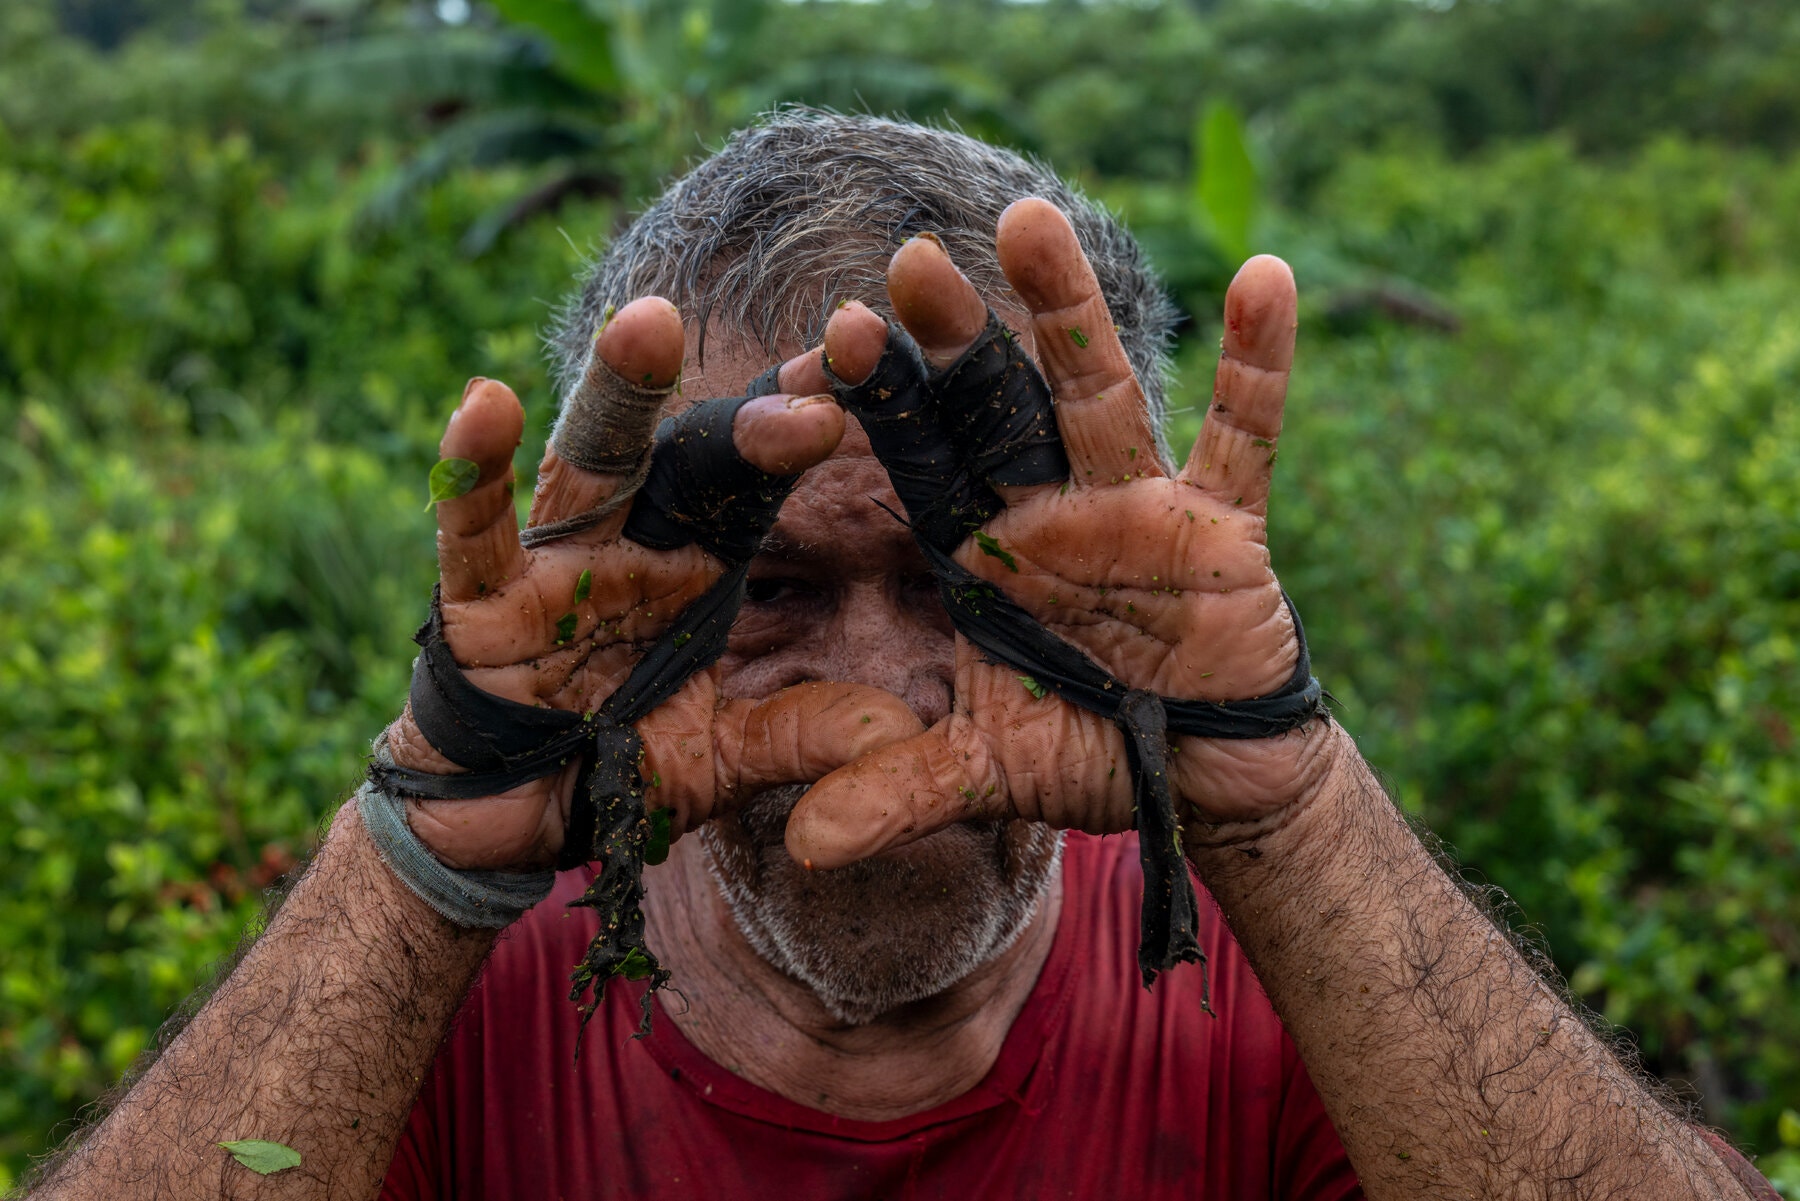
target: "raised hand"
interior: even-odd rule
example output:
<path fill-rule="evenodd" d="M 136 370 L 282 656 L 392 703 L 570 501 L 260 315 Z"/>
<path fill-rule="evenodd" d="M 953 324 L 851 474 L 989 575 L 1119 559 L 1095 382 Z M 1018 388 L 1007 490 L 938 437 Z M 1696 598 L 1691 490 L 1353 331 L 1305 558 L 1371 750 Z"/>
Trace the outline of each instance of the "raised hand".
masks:
<path fill-rule="evenodd" d="M 1070 463 L 1067 480 L 1018 486 L 989 475 L 993 515 L 953 551 L 956 564 L 994 584 L 1062 639 L 1080 648 L 1123 685 L 1177 698 L 1231 702 L 1276 693 L 1293 677 L 1300 649 L 1295 626 L 1269 562 L 1265 536 L 1266 502 L 1294 341 L 1295 296 L 1291 275 L 1279 260 L 1263 257 L 1246 264 L 1227 295 L 1225 332 L 1213 403 L 1197 446 L 1175 475 L 1160 462 L 1143 400 L 1090 267 L 1065 217 L 1047 202 L 1026 199 L 1008 208 L 996 235 L 1001 265 L 1027 311 L 1023 334 L 1054 395 L 1056 422 Z M 822 868 L 850 862 L 967 817 L 1021 817 L 1100 833 L 1131 828 L 1134 798 L 1124 739 L 1113 723 L 1059 699 L 1014 667 L 994 663 L 959 636 L 954 711 L 931 729 L 834 772 L 802 799 L 787 828 L 790 852 Z M 1189 826 L 1269 820 L 1294 801 L 1320 768 L 1316 723 L 1287 735 L 1249 742 L 1184 737 L 1171 741 L 1168 774 L 1178 809 Z M 986 306 L 934 241 L 920 238 L 900 249 L 890 267 L 888 288 L 896 312 L 930 369 L 950 366 L 982 334 Z M 888 365 L 886 323 L 854 304 L 836 313 L 826 335 L 827 358 L 840 381 L 853 386 Z M 903 501 L 913 508 L 904 471 L 887 461 Z M 970 458 L 951 435 L 937 449 L 947 458 Z"/>
<path fill-rule="evenodd" d="M 666 546 L 668 527 L 733 529 L 756 494 L 780 496 L 794 475 L 830 455 L 843 431 L 843 412 L 827 397 L 766 396 L 745 403 L 728 422 L 731 440 L 754 482 L 744 498 L 707 496 L 706 480 L 681 471 L 652 476 L 641 495 L 605 510 L 634 479 L 664 397 L 672 392 L 683 363 L 684 336 L 680 316 L 668 302 L 649 297 L 621 309 L 597 335 L 584 391 L 645 406 L 641 419 L 614 412 L 588 413 L 604 446 L 565 441 L 545 454 L 524 540 L 514 519 L 512 456 L 522 433 L 523 412 L 513 392 L 493 380 L 472 380 L 440 443 L 441 456 L 474 461 L 481 472 L 471 491 L 438 504 L 441 623 L 448 647 L 469 682 L 486 693 L 532 706 L 588 714 L 610 697 L 652 643 L 726 572 L 726 563 L 697 542 L 656 550 L 629 536 L 650 525 L 662 526 Z M 720 700 L 715 668 L 701 671 L 638 723 L 647 806 L 668 809 L 676 837 L 760 789 L 811 780 L 865 751 L 921 728 L 907 706 L 880 690 L 848 684 L 803 684 L 762 700 Z M 579 764 L 574 758 L 561 770 L 478 799 L 412 800 L 408 815 L 414 831 L 439 859 L 454 868 L 520 869 L 549 865 L 561 851 Z M 398 766 L 445 776 L 461 770 L 425 738 L 410 706 L 385 736 L 388 751 Z"/>

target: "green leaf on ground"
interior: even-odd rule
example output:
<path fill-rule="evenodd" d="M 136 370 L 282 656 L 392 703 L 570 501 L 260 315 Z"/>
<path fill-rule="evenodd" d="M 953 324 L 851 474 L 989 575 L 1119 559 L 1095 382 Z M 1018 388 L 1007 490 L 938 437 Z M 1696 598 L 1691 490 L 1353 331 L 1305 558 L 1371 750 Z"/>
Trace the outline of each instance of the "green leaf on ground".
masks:
<path fill-rule="evenodd" d="M 977 544 L 984 554 L 999 559 L 1010 571 L 1017 572 L 1018 568 L 1014 556 L 1005 550 L 995 538 L 982 531 L 975 531 L 974 537 Z"/>
<path fill-rule="evenodd" d="M 226 1142 L 217 1144 L 229 1152 L 240 1164 L 254 1172 L 266 1176 L 299 1166 L 302 1161 L 301 1155 L 292 1148 L 276 1142 L 251 1139 Z"/>
<path fill-rule="evenodd" d="M 475 486 L 480 474 L 479 466 L 472 461 L 458 458 L 442 459 L 434 465 L 429 476 L 429 499 L 427 509 L 438 503 L 465 495 Z"/>

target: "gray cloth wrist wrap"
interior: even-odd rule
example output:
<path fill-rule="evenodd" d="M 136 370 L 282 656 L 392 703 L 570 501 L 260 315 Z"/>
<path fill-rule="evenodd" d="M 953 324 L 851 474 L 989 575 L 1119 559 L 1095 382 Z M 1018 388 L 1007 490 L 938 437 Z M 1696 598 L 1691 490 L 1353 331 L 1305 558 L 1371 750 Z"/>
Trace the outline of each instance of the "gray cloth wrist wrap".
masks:
<path fill-rule="evenodd" d="M 409 827 L 405 800 L 366 781 L 356 794 L 359 813 L 383 863 L 417 896 L 451 923 L 464 928 L 502 929 L 551 893 L 556 873 L 548 869 L 527 872 L 461 871 L 447 867 L 434 857 Z M 384 744 L 377 744 L 375 758 L 392 764 Z"/>

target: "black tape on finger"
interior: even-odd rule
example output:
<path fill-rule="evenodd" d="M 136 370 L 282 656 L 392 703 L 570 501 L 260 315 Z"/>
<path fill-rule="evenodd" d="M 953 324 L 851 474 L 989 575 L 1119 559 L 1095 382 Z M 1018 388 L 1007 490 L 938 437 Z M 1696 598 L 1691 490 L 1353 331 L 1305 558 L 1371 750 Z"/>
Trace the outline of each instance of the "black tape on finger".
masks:
<path fill-rule="evenodd" d="M 983 333 L 954 363 L 930 376 L 929 387 L 933 405 L 975 478 L 996 485 L 1030 485 L 1059 482 L 1069 475 L 1068 460 L 1059 435 L 1050 389 L 1011 331 L 990 308 Z"/>
<path fill-rule="evenodd" d="M 732 433 L 736 415 L 750 397 L 704 401 L 667 420 L 658 430 L 649 470 L 623 531 L 624 536 L 653 549 L 673 549 L 695 543 L 729 564 L 746 561 L 758 550 L 799 475 L 770 476 L 740 456 Z"/>
<path fill-rule="evenodd" d="M 997 495 L 969 474 L 929 395 L 926 369 L 916 344 L 904 330 L 890 321 L 885 349 L 868 379 L 857 385 L 846 384 L 835 374 L 828 359 L 824 368 L 840 404 L 859 420 L 907 513 L 916 538 L 946 550 L 953 548 L 1002 507 Z"/>

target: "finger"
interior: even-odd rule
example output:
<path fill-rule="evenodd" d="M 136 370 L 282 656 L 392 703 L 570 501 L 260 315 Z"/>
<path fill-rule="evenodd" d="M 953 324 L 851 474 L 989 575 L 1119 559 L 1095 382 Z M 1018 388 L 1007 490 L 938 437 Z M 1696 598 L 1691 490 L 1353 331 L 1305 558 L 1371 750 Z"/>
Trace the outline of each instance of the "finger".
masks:
<path fill-rule="evenodd" d="M 540 539 L 575 532 L 583 519 L 614 498 L 639 473 L 664 406 L 680 375 L 685 337 L 679 312 L 665 299 L 650 297 L 633 301 L 608 319 L 596 336 L 581 376 L 565 401 L 540 471 L 529 523 Z"/>
<path fill-rule="evenodd" d="M 915 343 L 901 326 L 891 325 L 858 302 L 842 306 L 828 322 L 824 342 L 826 371 L 834 377 L 838 401 L 859 421 L 918 534 L 927 543 L 948 551 L 996 511 L 1000 502 L 990 493 L 962 496 L 951 495 L 959 470 L 959 455 L 946 428 L 937 419 L 929 403 L 925 367 Z"/>
<path fill-rule="evenodd" d="M 1030 311 L 1036 356 L 1054 396 L 1059 426 L 1071 465 L 1071 480 L 1078 486 L 1107 484 L 1162 472 L 1143 394 L 1126 356 L 1096 278 L 1066 217 L 1047 201 L 1031 197 L 1012 203 L 1000 217 L 995 244 L 1001 268 Z"/>
<path fill-rule="evenodd" d="M 513 504 L 514 477 L 511 458 L 522 437 L 524 413 L 515 393 L 499 382 L 478 378 L 470 381 L 440 443 L 440 458 L 475 461 L 480 471 L 475 487 L 460 497 L 437 503 L 439 567 L 444 601 L 465 601 L 499 588 L 519 574 L 524 562 Z"/>
<path fill-rule="evenodd" d="M 648 785 L 646 802 L 653 808 L 669 808 L 677 834 L 730 810 L 759 791 L 787 784 L 808 784 L 856 758 L 920 732 L 921 722 L 898 696 L 863 684 L 811 682 L 784 689 L 767 698 L 737 698 L 713 706 L 693 692 L 681 693 L 640 723 L 645 755 L 639 771 Z"/>
<path fill-rule="evenodd" d="M 810 682 L 787 688 L 764 700 L 728 700 L 716 717 L 714 734 L 717 794 L 722 798 L 743 798 L 767 788 L 796 783 L 812 783 L 828 773 L 878 749 L 922 733 L 923 724 L 903 699 L 875 687 L 843 682 Z"/>
<path fill-rule="evenodd" d="M 1295 344 L 1297 298 L 1292 272 L 1281 259 L 1266 255 L 1252 258 L 1239 270 L 1226 295 L 1225 326 L 1212 401 L 1199 438 L 1183 470 L 1182 478 L 1256 514 L 1265 511 Z"/>
<path fill-rule="evenodd" d="M 669 550 L 695 543 L 730 565 L 747 561 L 760 546 L 801 471 L 827 458 L 844 432 L 844 414 L 830 396 L 792 397 L 778 395 L 749 399 L 738 397 L 705 401 L 685 409 L 659 430 L 647 475 L 622 529 L 625 537 L 652 549 Z"/>
<path fill-rule="evenodd" d="M 752 397 L 782 393 L 797 396 L 811 396 L 831 391 L 831 382 L 824 369 L 823 347 L 816 347 L 771 368 L 754 378 L 747 387 L 745 394 Z"/>
<path fill-rule="evenodd" d="M 752 399 L 737 410 L 733 422 L 733 436 L 739 455 L 750 465 L 769 475 L 795 475 L 831 456 L 841 439 L 846 427 L 846 415 L 829 394 L 775 395 Z"/>
<path fill-rule="evenodd" d="M 1017 342 L 955 265 L 935 237 L 923 235 L 904 244 L 889 263 L 888 290 L 897 314 L 934 370 L 928 381 L 933 407 L 974 479 L 1002 488 L 1003 500 L 1016 501 L 1011 488 L 1063 482 L 1069 474 L 1048 386 Z"/>
<path fill-rule="evenodd" d="M 841 387 L 853 388 L 862 386 L 874 371 L 887 347 L 888 329 L 884 320 L 860 302 L 850 302 L 837 309 L 828 323 L 823 346 L 823 364 Z"/>
<path fill-rule="evenodd" d="M 976 290 L 956 267 L 935 235 L 925 234 L 905 242 L 890 260 L 887 279 L 888 293 L 896 315 L 918 345 L 926 364 L 940 370 L 951 365 L 971 346 L 987 325 L 988 307 Z"/>

